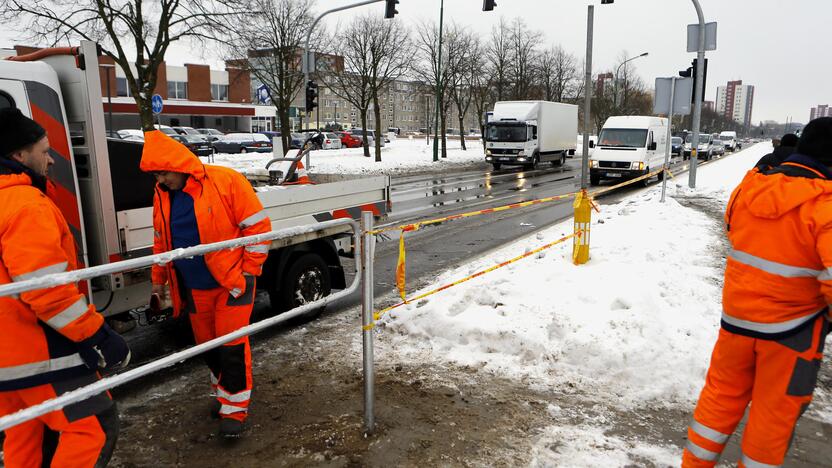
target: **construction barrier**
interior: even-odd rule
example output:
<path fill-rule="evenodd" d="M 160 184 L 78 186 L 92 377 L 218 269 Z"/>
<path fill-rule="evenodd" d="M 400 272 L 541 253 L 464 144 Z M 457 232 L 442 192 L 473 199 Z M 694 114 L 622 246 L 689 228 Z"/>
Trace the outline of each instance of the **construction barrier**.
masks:
<path fill-rule="evenodd" d="M 121 373 L 106 377 L 94 383 L 63 394 L 57 397 L 0 418 L 0 432 L 62 408 L 181 362 L 244 336 L 250 335 L 314 310 L 332 302 L 349 296 L 358 290 L 363 278 L 360 272 L 365 271 L 360 256 L 356 256 L 356 275 L 348 288 L 314 302 L 302 306 L 277 316 L 247 326 L 228 334 Z M 219 250 L 242 247 L 267 241 L 274 241 L 298 235 L 298 228 L 289 228 L 251 236 L 175 250 L 159 254 L 57 274 L 46 275 L 29 280 L 0 285 L 0 297 L 16 295 L 23 292 L 68 284 L 100 276 L 142 268 L 157 264 L 166 264 L 178 259 L 192 257 Z M 319 231 L 347 225 L 352 228 L 356 250 L 361 252 L 362 240 L 362 228 L 353 219 L 337 219 L 306 226 L 306 231 Z"/>

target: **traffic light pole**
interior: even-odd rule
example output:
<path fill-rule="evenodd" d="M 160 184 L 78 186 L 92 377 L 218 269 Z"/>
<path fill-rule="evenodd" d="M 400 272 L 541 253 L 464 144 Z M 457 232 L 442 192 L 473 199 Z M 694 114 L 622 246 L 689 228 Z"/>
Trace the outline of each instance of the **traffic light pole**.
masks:
<path fill-rule="evenodd" d="M 698 160 L 698 153 L 700 137 L 700 128 L 702 108 L 702 104 L 704 92 L 705 46 L 706 33 L 704 15 L 699 0 L 692 0 L 698 16 L 699 28 L 699 40 L 697 56 L 696 79 L 696 87 L 694 91 L 695 100 L 692 127 L 693 134 L 691 145 L 692 150 L 691 153 L 689 176 L 689 188 L 695 188 L 696 184 L 696 175 Z"/>

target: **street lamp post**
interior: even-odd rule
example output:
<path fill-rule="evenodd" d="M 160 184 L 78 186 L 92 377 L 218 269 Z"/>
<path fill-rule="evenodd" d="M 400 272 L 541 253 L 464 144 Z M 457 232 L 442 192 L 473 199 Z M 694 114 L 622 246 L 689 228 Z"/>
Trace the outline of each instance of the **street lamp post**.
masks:
<path fill-rule="evenodd" d="M 696 88 L 694 92 L 695 99 L 692 126 L 693 135 L 691 145 L 692 150 L 691 155 L 689 174 L 689 188 L 695 188 L 696 180 L 696 173 L 698 161 L 698 152 L 700 136 L 700 128 L 702 108 L 702 103 L 704 92 L 704 78 L 706 34 L 704 15 L 699 0 L 692 0 L 697 13 L 699 26 L 699 31 L 696 74 Z"/>
<path fill-rule="evenodd" d="M 618 79 L 620 68 L 629 62 L 637 59 L 643 57 L 648 56 L 648 51 L 637 56 L 628 59 L 623 62 L 617 67 L 614 78 L 614 109 L 618 110 Z"/>
<path fill-rule="evenodd" d="M 440 7 L 439 37 L 438 40 L 438 55 L 436 81 L 435 87 L 436 97 L 435 99 L 434 126 L 433 161 L 435 162 L 439 160 L 438 151 L 439 153 L 439 143 L 438 138 L 439 126 L 440 99 L 443 93 L 441 85 L 443 34 L 444 0 L 441 0 Z"/>

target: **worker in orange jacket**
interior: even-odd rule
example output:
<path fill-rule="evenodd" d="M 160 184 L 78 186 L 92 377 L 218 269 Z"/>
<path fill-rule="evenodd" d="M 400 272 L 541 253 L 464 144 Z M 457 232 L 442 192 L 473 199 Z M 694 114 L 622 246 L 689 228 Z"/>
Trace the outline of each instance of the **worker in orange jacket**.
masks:
<path fill-rule="evenodd" d="M 129 348 L 122 338 L 107 326 L 103 318 L 79 291 L 76 283 L 0 297 L 0 416 L 8 415 L 98 380 L 97 369 L 124 366 L 129 360 Z M 77 265 L 75 242 L 65 219 L 55 204 L 46 196 L 49 167 L 53 164 L 48 137 L 40 125 L 13 108 L 0 109 L 0 284 L 29 280 L 40 276 L 74 270 Z M 75 466 L 82 467 L 105 466 L 112 455 L 118 433 L 118 418 L 115 405 L 107 392 L 47 414 L 6 430 L 3 461 L 6 467 Z"/>
<path fill-rule="evenodd" d="M 732 249 L 728 257 L 724 282 L 722 326 L 714 348 L 705 384 L 688 430 L 688 439 L 683 456 L 683 467 L 713 467 L 751 402 L 746 428 L 742 437 L 742 457 L 738 465 L 751 468 L 780 466 L 784 461 L 797 421 L 811 402 L 829 326 L 829 306 L 832 302 L 832 117 L 812 120 L 805 128 L 796 149 L 780 166 L 763 170 L 756 168 L 749 172 L 730 197 L 725 217 L 727 233 Z"/>
<path fill-rule="evenodd" d="M 157 181 L 154 197 L 154 253 L 270 232 L 271 224 L 252 186 L 240 173 L 228 168 L 205 165 L 184 146 L 158 130 L 145 133 L 145 141 L 140 167 L 144 171 L 153 173 Z M 182 310 L 188 313 L 196 342 L 201 343 L 232 332 L 249 324 L 256 287 L 255 278 L 262 273 L 262 267 L 268 256 L 269 241 L 258 244 L 212 252 L 202 256 L 178 260 L 164 266 L 154 265 L 152 269 L 153 293 L 162 296 L 169 290 L 176 317 Z M 247 417 L 252 386 L 251 355 L 248 336 L 233 341 L 206 354 L 212 388 L 216 395 L 212 410 L 213 415 L 220 418 L 220 436 L 227 438 L 236 438 L 242 435 L 243 423 Z"/>

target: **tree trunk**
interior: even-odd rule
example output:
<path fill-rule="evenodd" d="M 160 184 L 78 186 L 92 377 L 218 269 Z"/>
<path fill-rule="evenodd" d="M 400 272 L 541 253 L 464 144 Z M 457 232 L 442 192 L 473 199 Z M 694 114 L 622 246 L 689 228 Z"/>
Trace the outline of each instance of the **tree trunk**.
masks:
<path fill-rule="evenodd" d="M 464 121 L 463 115 L 461 112 L 459 115 L 459 129 L 460 133 L 461 147 L 463 151 L 467 151 L 464 135 L 465 132 L 463 131 Z"/>
<path fill-rule="evenodd" d="M 382 162 L 381 151 L 381 145 L 383 137 L 381 133 L 381 116 L 380 105 L 378 99 L 378 94 L 375 88 L 372 93 L 373 103 L 373 108 L 375 120 L 375 162 Z"/>
<path fill-rule="evenodd" d="M 137 96 L 135 100 L 139 109 L 139 115 L 141 122 L 142 130 L 147 131 L 151 131 L 155 129 L 154 125 L 155 121 L 152 109 L 151 99 L 143 99 Z"/>
<path fill-rule="evenodd" d="M 360 110 L 361 119 L 362 125 L 362 129 L 364 129 L 364 133 L 362 136 L 362 142 L 364 157 L 370 157 L 369 145 L 367 136 L 366 132 L 367 126 L 367 108 Z"/>
<path fill-rule="evenodd" d="M 277 108 L 277 113 L 281 136 L 281 140 L 283 147 L 283 155 L 285 156 L 291 149 L 291 131 L 289 117 L 288 112 L 285 112 L 279 108 Z"/>
<path fill-rule="evenodd" d="M 441 149 L 441 158 L 447 158 L 447 128 L 446 113 L 443 108 L 443 110 L 440 114 L 440 122 L 441 130 L 440 128 L 442 142 Z"/>

